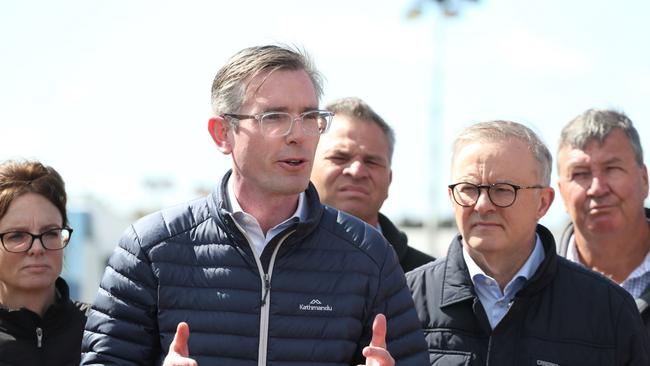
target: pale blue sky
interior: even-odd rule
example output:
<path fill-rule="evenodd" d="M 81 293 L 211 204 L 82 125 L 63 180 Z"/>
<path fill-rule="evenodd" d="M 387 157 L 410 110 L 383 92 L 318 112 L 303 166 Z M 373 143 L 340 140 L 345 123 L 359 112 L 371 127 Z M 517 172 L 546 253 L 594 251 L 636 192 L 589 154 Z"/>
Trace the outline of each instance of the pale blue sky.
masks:
<path fill-rule="evenodd" d="M 3 1 L 0 5 L 0 118 L 3 139 L 0 143 L 0 159 L 22 157 L 37 158 L 56 167 L 65 177 L 72 199 L 91 193 L 121 211 L 160 201 L 164 206 L 193 198 L 192 187 L 214 183 L 229 165 L 229 158 L 218 153 L 205 129 L 210 115 L 209 91 L 214 74 L 229 56 L 243 47 L 268 43 L 294 43 L 307 48 L 326 77 L 324 102 L 344 95 L 365 98 L 397 131 L 393 185 L 383 211 L 395 218 L 450 212 L 446 195 L 451 141 L 460 128 L 472 122 L 494 119 L 509 119 L 524 123 L 538 131 L 554 153 L 560 128 L 570 119 L 589 107 L 614 107 L 624 110 L 633 119 L 644 141 L 650 132 L 650 50 L 648 46 L 650 3 L 644 0 L 617 1 L 593 0 L 561 1 L 488 0 L 477 3 L 461 1 L 461 16 L 443 19 L 433 1 L 422 1 L 424 11 L 418 19 L 408 20 L 405 13 L 418 2 L 413 0 L 351 1 L 143 1 L 109 0 Z M 162 177 L 171 180 L 178 188 L 172 192 L 152 192 L 143 188 L 143 180 Z M 559 195 L 546 221 L 558 221 L 564 217 Z"/>

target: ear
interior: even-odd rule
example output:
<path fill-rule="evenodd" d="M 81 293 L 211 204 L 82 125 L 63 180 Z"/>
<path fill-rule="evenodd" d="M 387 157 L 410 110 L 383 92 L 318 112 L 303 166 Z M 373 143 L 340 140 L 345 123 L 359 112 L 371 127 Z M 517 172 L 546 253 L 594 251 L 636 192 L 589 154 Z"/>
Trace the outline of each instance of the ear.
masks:
<path fill-rule="evenodd" d="M 219 151 L 220 151 L 224 154 L 230 154 L 232 151 L 232 146 L 229 134 L 231 126 L 227 120 L 221 116 L 215 116 L 210 118 L 208 124 L 208 130 L 212 138 L 216 144 Z"/>
<path fill-rule="evenodd" d="M 649 189 L 648 174 L 646 165 L 644 164 L 642 167 L 642 175 L 643 193 L 644 193 L 643 197 L 646 198 L 648 197 Z"/>
<path fill-rule="evenodd" d="M 569 213 L 568 199 L 566 198 L 565 198 L 563 186 L 563 182 L 561 177 L 560 176 L 557 182 L 560 194 L 562 197 L 563 204 L 565 209 L 565 212 Z"/>
<path fill-rule="evenodd" d="M 453 194 L 452 189 L 451 189 L 447 187 L 448 193 L 449 198 L 452 210 L 454 209 L 457 204 L 456 203 L 453 197 Z"/>
<path fill-rule="evenodd" d="M 541 219 L 546 213 L 550 207 L 554 199 L 555 193 L 554 189 L 551 187 L 548 187 L 540 189 L 540 199 L 537 214 L 537 220 Z"/>

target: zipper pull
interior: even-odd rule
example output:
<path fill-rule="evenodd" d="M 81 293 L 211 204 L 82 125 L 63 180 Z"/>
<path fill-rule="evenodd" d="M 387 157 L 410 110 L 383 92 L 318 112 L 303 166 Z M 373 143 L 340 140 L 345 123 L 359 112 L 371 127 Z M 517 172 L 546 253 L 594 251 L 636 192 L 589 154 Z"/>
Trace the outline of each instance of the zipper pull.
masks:
<path fill-rule="evenodd" d="M 268 274 L 266 272 L 264 275 L 264 285 L 263 296 L 261 302 L 261 306 L 263 306 L 266 304 L 266 300 L 270 289 L 270 278 Z"/>
<path fill-rule="evenodd" d="M 43 332 L 42 328 L 38 327 L 36 329 L 37 344 L 37 348 L 42 348 L 42 344 Z"/>

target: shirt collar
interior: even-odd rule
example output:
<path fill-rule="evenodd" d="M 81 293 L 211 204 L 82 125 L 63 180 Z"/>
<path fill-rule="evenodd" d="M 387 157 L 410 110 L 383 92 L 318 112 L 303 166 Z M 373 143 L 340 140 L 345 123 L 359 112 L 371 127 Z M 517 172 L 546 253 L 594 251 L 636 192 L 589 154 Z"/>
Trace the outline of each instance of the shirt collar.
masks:
<path fill-rule="evenodd" d="M 650 271 L 650 251 L 649 251 L 640 265 L 635 268 L 621 284 L 632 279 L 640 277 L 644 275 Z M 569 238 L 568 244 L 567 248 L 566 259 L 579 264 L 586 267 L 580 258 L 575 241 L 575 236 L 573 233 Z"/>
<path fill-rule="evenodd" d="M 241 207 L 239 203 L 234 194 L 234 181 L 231 176 L 228 181 L 227 186 L 227 197 L 230 203 L 232 210 L 233 216 L 240 216 L 245 213 Z M 298 222 L 302 222 L 306 221 L 307 216 L 305 199 L 306 195 L 305 192 L 301 192 L 298 198 L 298 203 L 297 207 L 292 216 L 287 219 L 282 223 L 292 220 L 293 218 L 297 218 Z"/>
<path fill-rule="evenodd" d="M 536 242 L 533 250 L 524 264 L 514 276 L 506 287 L 516 279 L 521 278 L 528 280 L 533 276 L 537 269 L 544 259 L 545 256 L 543 246 L 540 238 L 538 234 L 536 234 Z M 490 278 L 476 263 L 471 257 L 464 244 L 463 247 L 463 257 L 467 266 L 470 276 L 474 283 L 475 278 L 484 276 Z"/>

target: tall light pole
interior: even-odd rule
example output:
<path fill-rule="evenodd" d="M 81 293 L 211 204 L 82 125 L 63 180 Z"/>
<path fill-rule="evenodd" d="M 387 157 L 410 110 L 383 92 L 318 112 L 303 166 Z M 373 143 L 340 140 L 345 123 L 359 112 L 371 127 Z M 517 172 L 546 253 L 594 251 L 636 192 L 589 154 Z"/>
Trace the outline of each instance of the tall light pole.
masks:
<path fill-rule="evenodd" d="M 444 26 L 445 20 L 459 15 L 461 2 L 475 2 L 479 0 L 417 0 L 406 14 L 409 19 L 416 19 L 422 16 L 425 3 L 434 3 L 442 11 L 434 13 L 432 52 L 433 56 L 431 89 L 432 93 L 430 121 L 429 126 L 428 166 L 426 179 L 428 183 L 427 188 L 428 207 L 424 221 L 424 225 L 428 242 L 434 252 L 441 252 L 432 247 L 436 245 L 447 245 L 447 243 L 439 243 L 438 231 L 440 222 L 439 212 L 442 202 L 438 199 L 441 195 L 440 193 L 444 186 L 440 178 L 443 165 L 440 158 L 444 135 L 443 121 L 444 79 L 444 51 L 445 47 Z"/>

